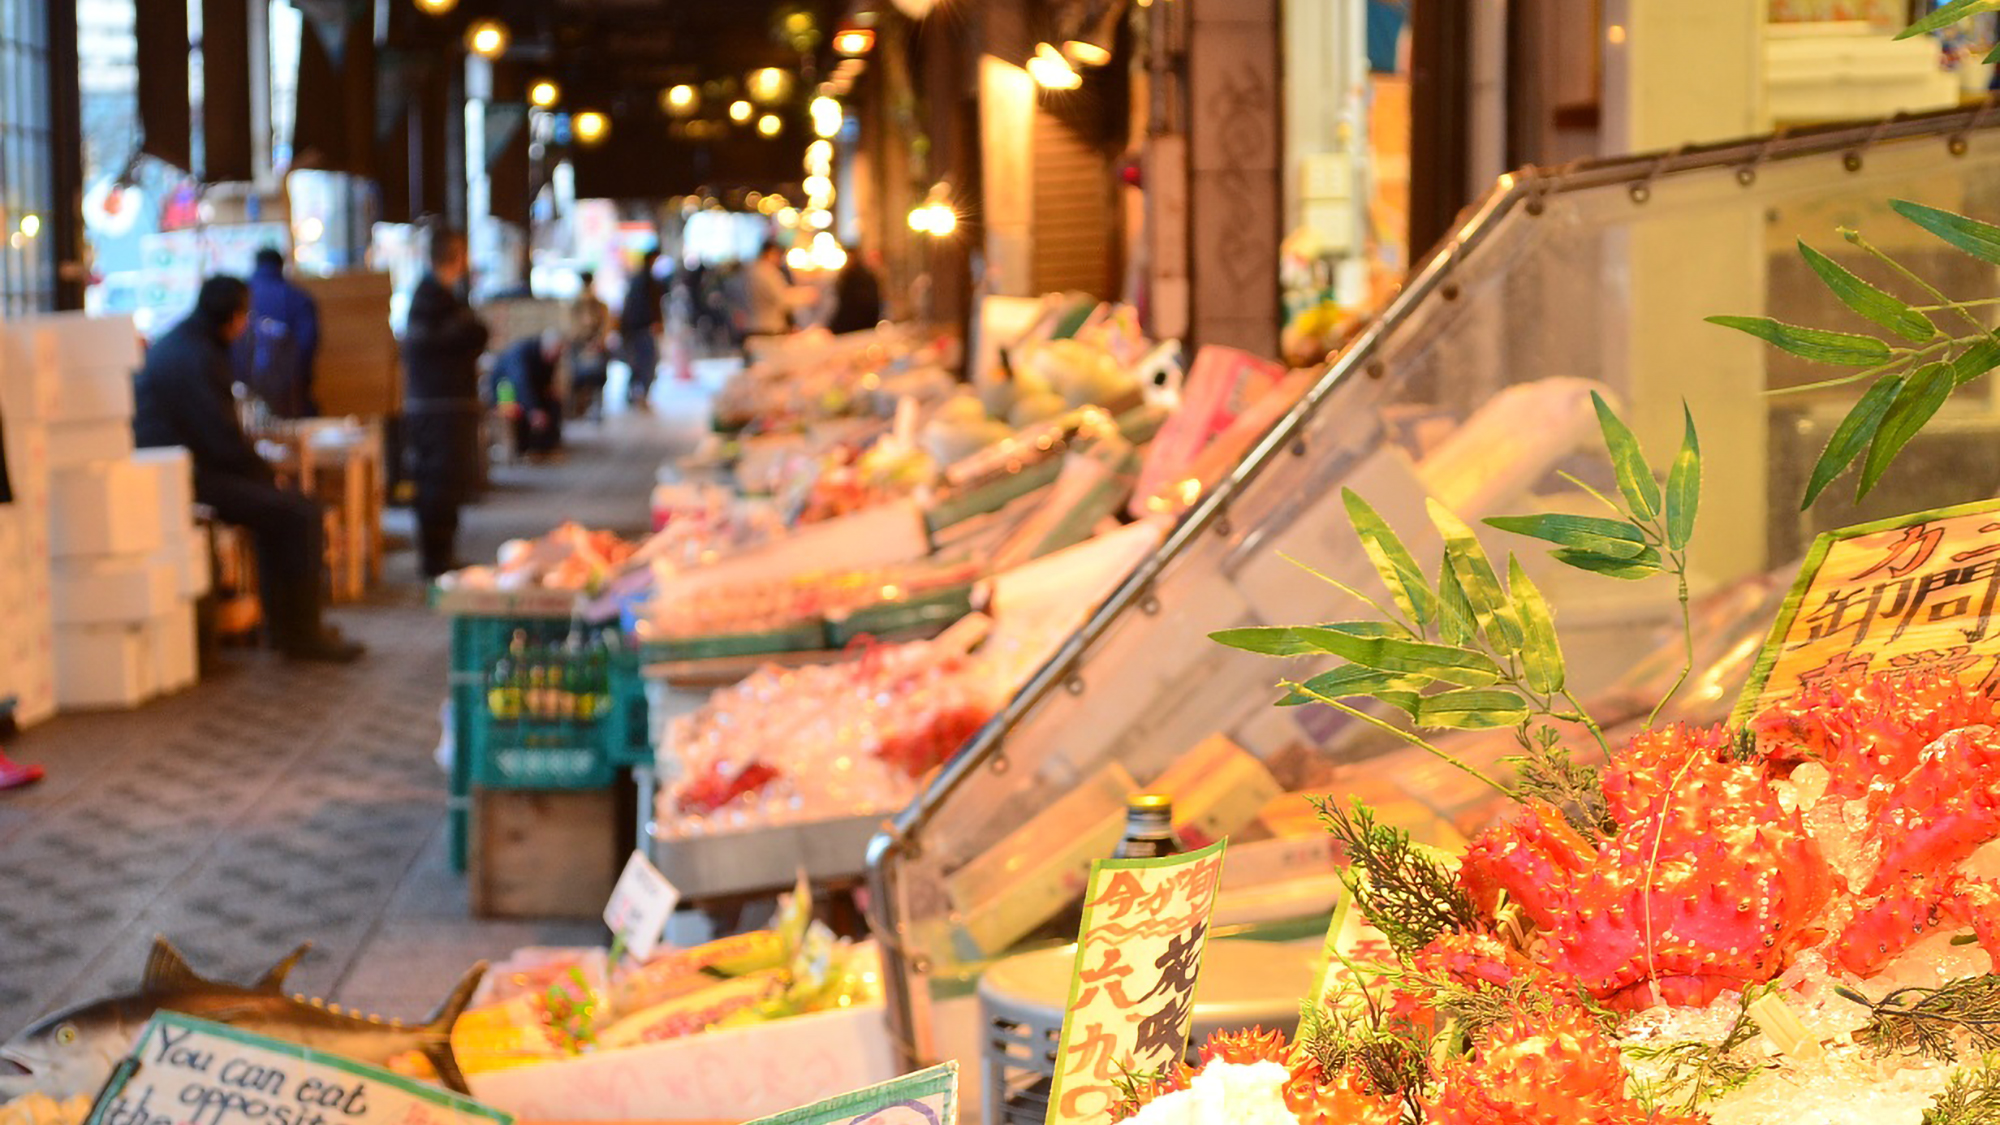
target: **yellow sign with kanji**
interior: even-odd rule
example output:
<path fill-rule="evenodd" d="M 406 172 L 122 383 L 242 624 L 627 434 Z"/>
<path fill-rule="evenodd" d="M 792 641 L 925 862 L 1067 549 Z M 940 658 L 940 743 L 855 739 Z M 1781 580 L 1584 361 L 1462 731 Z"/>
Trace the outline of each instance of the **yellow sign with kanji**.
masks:
<path fill-rule="evenodd" d="M 1126 1075 L 1153 1072 L 1183 1059 L 1193 1018 L 1194 992 L 1219 881 L 1225 840 L 1196 851 L 1162 858 L 1096 861 L 1092 866 L 1046 1122 L 1051 1125 L 1086 1122 L 1101 1125 L 1119 1096 L 1117 1082 Z"/>
<path fill-rule="evenodd" d="M 1818 537 L 1732 717 L 1738 725 L 1816 682 L 1853 673 L 1934 672 L 1954 675 L 2000 697 L 2000 517 L 2000 501 L 1986 501 L 1842 529 Z"/>

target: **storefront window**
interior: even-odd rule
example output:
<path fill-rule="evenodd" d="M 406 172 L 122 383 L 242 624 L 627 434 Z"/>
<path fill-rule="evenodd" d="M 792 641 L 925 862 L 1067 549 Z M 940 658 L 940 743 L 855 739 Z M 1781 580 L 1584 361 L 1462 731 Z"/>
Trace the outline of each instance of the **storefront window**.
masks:
<path fill-rule="evenodd" d="M 0 4 L 0 72 L 6 76 L 5 97 L 0 101 L 0 218 L 4 248 L 0 248 L 0 300 L 8 317 L 54 308 L 53 254 L 47 228 L 54 192 L 49 154 L 54 146 L 49 115 L 49 55 L 48 14 L 45 5 L 17 2 Z"/>

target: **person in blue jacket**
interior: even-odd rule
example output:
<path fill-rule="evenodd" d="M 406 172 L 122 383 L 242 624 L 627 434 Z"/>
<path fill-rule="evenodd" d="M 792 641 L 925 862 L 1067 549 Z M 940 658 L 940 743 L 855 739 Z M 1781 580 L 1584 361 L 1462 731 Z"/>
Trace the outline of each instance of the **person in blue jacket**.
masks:
<path fill-rule="evenodd" d="M 232 348 L 236 379 L 266 404 L 274 415 L 284 418 L 312 417 L 320 413 L 311 384 L 320 338 L 317 306 L 311 295 L 286 277 L 286 259 L 278 249 L 267 247 L 257 252 L 255 269 L 249 280 L 250 318 L 247 330 Z"/>
<path fill-rule="evenodd" d="M 522 455 L 537 456 L 553 454 L 559 450 L 562 442 L 562 405 L 557 383 L 559 362 L 565 341 L 558 331 L 517 339 L 498 355 L 493 366 L 494 399 L 498 399 L 501 385 L 510 388 L 516 409 L 513 420 L 516 448 Z"/>

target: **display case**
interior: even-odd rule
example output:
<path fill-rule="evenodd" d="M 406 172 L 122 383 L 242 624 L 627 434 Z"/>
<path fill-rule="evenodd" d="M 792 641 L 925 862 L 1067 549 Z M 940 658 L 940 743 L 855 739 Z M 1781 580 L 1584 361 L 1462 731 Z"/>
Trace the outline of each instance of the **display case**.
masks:
<path fill-rule="evenodd" d="M 1349 525 L 1341 490 L 1364 495 L 1433 567 L 1441 550 L 1425 516 L 1429 498 L 1474 525 L 1489 515 L 1593 510 L 1584 484 L 1615 492 L 1589 394 L 1598 389 L 1621 411 L 1658 465 L 1681 443 L 1684 401 L 1700 429 L 1706 479 L 1690 574 L 1700 626 L 1695 676 L 1667 714 L 1705 721 L 1725 714 L 1769 618 L 1775 582 L 1821 528 L 1991 493 L 2000 482 L 2000 424 L 1987 382 L 1961 391 L 1864 503 L 1799 510 L 1804 474 L 1860 385 L 1773 396 L 1825 375 L 1703 318 L 1715 314 L 1767 315 L 1798 325 L 1863 328 L 1799 263 L 1800 238 L 1866 277 L 1880 269 L 1836 231 L 1851 226 L 1958 295 L 1994 292 L 1994 267 L 1946 249 L 1888 209 L 1897 197 L 1973 214 L 2000 213 L 2000 119 L 1979 108 L 1505 176 L 1411 280 L 1382 318 L 1336 357 L 1315 385 L 985 729 L 870 846 L 871 921 L 886 952 L 892 1022 L 909 1060 L 976 1057 L 969 985 L 991 958 L 1060 936 L 1064 909 L 1090 859 L 1110 854 L 1124 797 L 1139 786 L 1195 793 L 1220 770 L 1235 778 L 1197 797 L 1207 829 L 1251 842 L 1230 853 L 1238 919 L 1325 924 L 1337 888 L 1299 793 L 1362 794 L 1444 842 L 1475 829 L 1498 807 L 1483 788 L 1362 722 L 1319 707 L 1274 708 L 1276 681 L 1315 672 L 1224 648 L 1207 638 L 1216 629 L 1369 617 L 1373 612 L 1288 558 L 1366 592 L 1379 587 Z M 1672 581 L 1617 582 L 1554 565 L 1535 541 L 1480 528 L 1496 561 L 1513 552 L 1554 605 L 1575 689 L 1602 722 L 1639 721 L 1672 683 L 1683 659 L 1680 609 Z M 1503 757 L 1513 733 L 1460 742 L 1465 757 Z"/>

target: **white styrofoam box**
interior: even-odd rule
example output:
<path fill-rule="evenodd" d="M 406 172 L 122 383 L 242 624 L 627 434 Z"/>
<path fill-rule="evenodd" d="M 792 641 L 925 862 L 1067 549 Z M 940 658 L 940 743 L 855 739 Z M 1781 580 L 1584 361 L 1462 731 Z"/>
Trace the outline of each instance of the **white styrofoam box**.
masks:
<path fill-rule="evenodd" d="M 56 373 L 111 370 L 126 372 L 128 378 L 143 362 L 141 336 L 131 315 L 91 316 L 80 313 L 59 313 L 37 316 L 17 323 L 31 335 L 32 358 Z"/>
<path fill-rule="evenodd" d="M 133 623 L 152 619 L 173 609 L 179 602 L 180 575 L 172 559 L 154 555 L 68 559 L 52 569 L 55 620 L 59 625 Z"/>
<path fill-rule="evenodd" d="M 162 541 L 172 548 L 186 543 L 194 528 L 193 508 L 194 504 L 193 467 L 190 452 L 181 446 L 137 449 L 131 454 L 134 462 L 155 475 L 160 497 L 159 515 L 162 521 Z"/>
<path fill-rule="evenodd" d="M 64 558 L 85 555 L 147 554 L 162 548 L 162 522 L 159 516 L 159 474 L 129 460 L 101 462 L 57 471 L 51 479 L 50 534 L 53 557 Z"/>
<path fill-rule="evenodd" d="M 55 377 L 56 395 L 51 422 L 118 421 L 130 425 L 134 410 L 133 382 L 134 372 L 128 367 L 76 368 L 59 371 Z"/>
<path fill-rule="evenodd" d="M 198 644 L 194 607 L 191 602 L 184 601 L 147 623 L 145 629 L 152 652 L 157 690 L 163 693 L 179 691 L 194 685 L 198 679 Z"/>
<path fill-rule="evenodd" d="M 123 625 L 74 625 L 58 627 L 54 637 L 56 701 L 60 709 L 130 708 L 148 700 L 157 690 L 152 646 L 144 624 Z"/>
<path fill-rule="evenodd" d="M 130 418 L 87 421 L 51 422 L 47 428 L 47 460 L 51 470 L 77 468 L 105 461 L 130 459 L 134 452 L 134 439 Z"/>
<path fill-rule="evenodd" d="M 212 565 L 210 537 L 206 528 L 195 525 L 178 543 L 170 543 L 152 556 L 155 561 L 171 569 L 175 577 L 175 596 L 184 599 L 198 598 L 208 593 L 212 585 Z"/>
<path fill-rule="evenodd" d="M 32 335 L 21 322 L 0 326 L 0 416 L 8 417 L 10 427 L 22 421 L 44 420 L 53 414 L 58 399 L 54 371 L 36 361 Z"/>
<path fill-rule="evenodd" d="M 6 455 L 10 482 L 17 497 L 28 494 L 45 495 L 50 471 L 50 455 L 47 431 L 40 423 L 30 427 L 16 428 L 10 425 L 5 435 Z M 0 401 L 0 411 L 7 408 L 4 401 Z"/>

